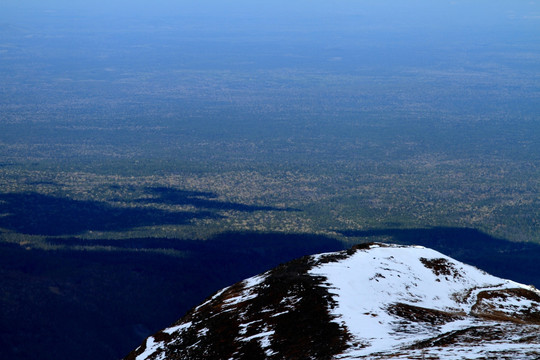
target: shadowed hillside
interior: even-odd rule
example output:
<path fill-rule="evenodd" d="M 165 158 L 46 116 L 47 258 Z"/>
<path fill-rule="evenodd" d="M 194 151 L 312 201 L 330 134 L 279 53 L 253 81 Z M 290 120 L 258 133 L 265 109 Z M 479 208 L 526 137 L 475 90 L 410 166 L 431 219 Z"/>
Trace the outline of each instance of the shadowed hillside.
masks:
<path fill-rule="evenodd" d="M 76 355 L 76 359 L 118 359 L 125 355 L 148 335 L 168 325 L 206 297 L 218 289 L 292 259 L 308 254 L 342 249 L 343 245 L 337 240 L 321 236 L 239 233 L 229 233 L 204 241 L 184 241 L 172 239 L 142 239 L 89 241 L 73 239 L 49 239 L 50 243 L 64 246 L 58 251 L 28 250 L 20 246 L 0 243 L 0 286 L 2 293 L 0 300 L 0 359 L 35 359 L 38 353 L 40 359 L 68 359 Z"/>

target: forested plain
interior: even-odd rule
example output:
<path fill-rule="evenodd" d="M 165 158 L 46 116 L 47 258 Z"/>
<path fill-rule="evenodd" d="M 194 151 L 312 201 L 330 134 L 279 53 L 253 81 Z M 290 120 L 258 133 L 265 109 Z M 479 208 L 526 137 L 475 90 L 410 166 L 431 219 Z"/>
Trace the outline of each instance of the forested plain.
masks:
<path fill-rule="evenodd" d="M 0 20 L 0 236 L 2 250 L 1 349 L 8 357 L 35 358 L 37 349 L 48 349 L 37 358 L 78 358 L 119 358 L 153 332 L 169 324 L 217 289 L 303 254 L 341 249 L 362 241 L 391 241 L 427 245 L 499 275 L 540 286 L 538 258 L 540 243 L 540 45 L 537 41 L 539 8 L 533 4 L 499 4 L 487 12 L 461 2 L 439 22 L 432 8 L 424 17 L 392 1 L 400 12 L 384 16 L 382 8 L 340 7 L 306 11 L 293 7 L 286 14 L 253 8 L 224 14 L 186 9 L 170 14 L 99 14 L 68 9 L 10 9 Z M 460 18 L 461 11 L 473 12 L 470 18 Z"/>

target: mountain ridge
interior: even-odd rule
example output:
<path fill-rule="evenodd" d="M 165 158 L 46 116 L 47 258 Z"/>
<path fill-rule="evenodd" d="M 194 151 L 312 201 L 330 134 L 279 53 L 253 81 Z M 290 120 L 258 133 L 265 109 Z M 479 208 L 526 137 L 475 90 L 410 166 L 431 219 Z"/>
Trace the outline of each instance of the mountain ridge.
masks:
<path fill-rule="evenodd" d="M 373 358 L 386 359 L 431 358 L 460 359 L 465 354 L 471 359 L 515 357 L 533 359 L 540 357 L 540 292 L 533 287 L 498 278 L 425 247 L 370 243 L 355 246 L 349 250 L 302 257 L 218 291 L 171 326 L 150 337 L 124 359 L 246 359 L 251 358 L 284 359 L 344 359 Z"/>

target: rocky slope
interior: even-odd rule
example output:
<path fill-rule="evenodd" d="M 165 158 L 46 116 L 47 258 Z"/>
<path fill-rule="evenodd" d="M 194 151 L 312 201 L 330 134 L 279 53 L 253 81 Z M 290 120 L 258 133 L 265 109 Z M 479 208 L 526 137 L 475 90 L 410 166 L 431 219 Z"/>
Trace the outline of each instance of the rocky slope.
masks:
<path fill-rule="evenodd" d="M 540 358 L 540 292 L 533 287 L 492 276 L 474 267 L 464 264 L 428 248 L 379 244 L 368 244 L 354 247 L 347 251 L 303 257 L 221 290 L 196 307 L 174 325 L 150 337 L 125 359 L 362 359 L 536 359 Z"/>

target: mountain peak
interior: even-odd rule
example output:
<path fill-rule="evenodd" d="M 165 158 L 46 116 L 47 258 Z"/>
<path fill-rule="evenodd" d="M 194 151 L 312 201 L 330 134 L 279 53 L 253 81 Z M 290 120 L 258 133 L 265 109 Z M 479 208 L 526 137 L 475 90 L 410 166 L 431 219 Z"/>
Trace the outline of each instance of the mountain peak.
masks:
<path fill-rule="evenodd" d="M 221 290 L 193 309 L 172 326 L 150 337 L 125 359 L 250 359 L 257 358 L 280 359 L 349 359 L 368 358 L 390 359 L 430 358 L 461 359 L 465 353 L 471 359 L 503 356 L 534 360 L 540 356 L 540 292 L 533 287 L 492 276 L 476 268 L 457 261 L 438 252 L 424 247 L 369 243 L 355 246 L 346 251 L 308 256 L 290 262 Z"/>

